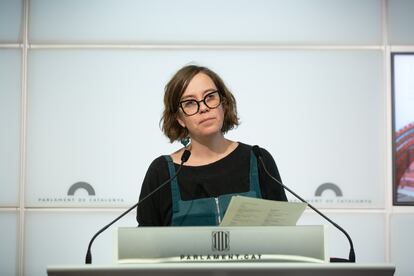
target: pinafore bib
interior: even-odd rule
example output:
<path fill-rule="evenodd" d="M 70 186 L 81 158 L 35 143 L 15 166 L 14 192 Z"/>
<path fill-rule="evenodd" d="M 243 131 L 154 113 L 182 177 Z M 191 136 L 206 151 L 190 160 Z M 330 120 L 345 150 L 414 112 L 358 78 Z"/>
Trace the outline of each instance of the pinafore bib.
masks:
<path fill-rule="evenodd" d="M 215 197 L 203 198 L 185 201 L 181 199 L 181 195 L 177 178 L 174 178 L 171 182 L 172 204 L 172 219 L 171 226 L 212 226 L 219 225 L 226 211 L 232 196 L 237 195 L 250 197 L 261 198 L 261 192 L 259 182 L 257 160 L 252 151 L 250 155 L 249 192 L 226 194 Z M 165 159 L 167 160 L 170 177 L 176 174 L 175 166 L 170 155 L 164 155 Z"/>

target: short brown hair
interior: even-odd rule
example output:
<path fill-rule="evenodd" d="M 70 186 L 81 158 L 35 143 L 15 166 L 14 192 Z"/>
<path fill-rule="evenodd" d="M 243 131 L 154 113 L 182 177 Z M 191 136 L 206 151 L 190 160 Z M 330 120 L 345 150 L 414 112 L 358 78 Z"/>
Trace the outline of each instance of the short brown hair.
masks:
<path fill-rule="evenodd" d="M 162 124 L 162 130 L 169 139 L 171 143 L 184 138 L 188 136 L 188 130 L 180 125 L 177 120 L 179 109 L 179 103 L 182 96 L 188 85 L 195 75 L 202 72 L 211 78 L 218 90 L 222 99 L 222 103 L 224 111 L 224 119 L 221 131 L 225 133 L 230 130 L 239 125 L 239 120 L 237 116 L 236 100 L 231 92 L 225 85 L 222 79 L 214 72 L 208 68 L 194 65 L 189 65 L 182 68 L 178 71 L 175 74 L 165 87 L 164 102 L 164 109 L 160 124 Z"/>

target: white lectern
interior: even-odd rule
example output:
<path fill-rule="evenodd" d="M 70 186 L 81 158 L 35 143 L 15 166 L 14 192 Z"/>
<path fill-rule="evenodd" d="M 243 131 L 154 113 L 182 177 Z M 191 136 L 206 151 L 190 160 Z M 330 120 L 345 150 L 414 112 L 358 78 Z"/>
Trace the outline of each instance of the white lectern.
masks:
<path fill-rule="evenodd" d="M 200 262 L 266 262 L 270 261 L 323 263 L 328 261 L 324 231 L 324 226 L 317 225 L 315 226 L 292 226 L 240 227 L 153 227 L 131 228 L 119 228 L 116 239 L 115 250 L 115 262 L 120 263 Z"/>
<path fill-rule="evenodd" d="M 233 275 L 237 276 L 252 275 L 282 275 L 291 276 L 314 275 L 323 276 L 327 275 L 344 276 L 390 276 L 394 274 L 395 266 L 388 264 L 363 264 L 343 263 L 329 264 L 326 250 L 326 244 L 323 226 L 279 226 L 277 227 L 159 227 L 119 228 L 116 233 L 115 252 L 115 265 L 107 265 L 49 266 L 47 270 L 48 276 L 93 275 L 152 275 L 156 276 L 191 275 L 203 276 L 212 275 Z"/>

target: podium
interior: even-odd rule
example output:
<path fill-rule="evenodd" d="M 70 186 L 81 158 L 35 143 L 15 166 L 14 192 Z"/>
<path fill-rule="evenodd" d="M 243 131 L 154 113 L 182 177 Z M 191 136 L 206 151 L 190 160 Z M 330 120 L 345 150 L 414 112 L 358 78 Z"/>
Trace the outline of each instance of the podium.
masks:
<path fill-rule="evenodd" d="M 394 266 L 387 264 L 354 264 L 350 263 L 320 264 L 288 263 L 164 263 L 160 264 L 128 264 L 103 266 L 95 265 L 67 266 L 50 266 L 47 270 L 49 276 L 133 276 L 149 275 L 154 276 L 174 276 L 178 275 L 191 276 L 259 276 L 273 276 L 277 275 L 286 276 L 392 276 L 395 270 Z"/>
<path fill-rule="evenodd" d="M 293 226 L 235 227 L 162 227 L 118 228 L 115 247 L 115 262 L 122 264 L 132 263 L 200 262 L 291 262 L 322 263 L 330 261 L 326 252 L 325 227 L 321 225 L 312 225 L 310 226 Z"/>
<path fill-rule="evenodd" d="M 300 276 L 304 275 L 367 276 L 390 276 L 394 274 L 395 268 L 392 264 L 380 264 L 330 263 L 326 249 L 325 226 L 315 226 L 217 227 L 159 227 L 117 228 L 115 240 L 115 264 L 107 265 L 48 266 L 47 270 L 48 276 L 95 275 L 169 275 L 195 275 L 199 276 L 210 275 L 235 275 L 239 276 L 250 275 L 273 275 Z"/>

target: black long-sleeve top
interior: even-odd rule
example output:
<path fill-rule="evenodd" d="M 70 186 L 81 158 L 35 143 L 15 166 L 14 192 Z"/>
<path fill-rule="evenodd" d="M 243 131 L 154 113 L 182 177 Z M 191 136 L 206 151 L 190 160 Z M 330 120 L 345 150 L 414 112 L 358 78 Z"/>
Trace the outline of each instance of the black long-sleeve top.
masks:
<path fill-rule="evenodd" d="M 180 189 L 182 200 L 189 200 L 207 197 L 216 197 L 223 194 L 240 193 L 249 191 L 249 179 L 251 146 L 240 142 L 236 149 L 223 158 L 210 164 L 199 166 L 189 166 L 183 165 L 180 173 L 177 178 Z M 169 183 L 157 192 L 140 204 L 137 209 L 137 220 L 140 226 L 170 226 L 172 219 L 172 207 L 171 184 Z M 153 161 L 149 167 L 143 182 L 140 195 L 140 200 L 149 193 L 154 190 L 162 183 L 170 178 L 167 162 L 162 155 Z M 286 195 L 284 189 L 267 175 L 258 160 L 259 181 L 261 190 L 262 198 L 281 201 L 287 201 Z M 268 151 L 262 149 L 263 157 L 266 167 L 270 174 L 280 181 L 281 179 L 275 161 Z M 176 171 L 180 164 L 175 164 Z"/>

